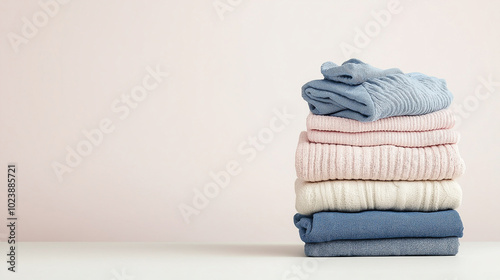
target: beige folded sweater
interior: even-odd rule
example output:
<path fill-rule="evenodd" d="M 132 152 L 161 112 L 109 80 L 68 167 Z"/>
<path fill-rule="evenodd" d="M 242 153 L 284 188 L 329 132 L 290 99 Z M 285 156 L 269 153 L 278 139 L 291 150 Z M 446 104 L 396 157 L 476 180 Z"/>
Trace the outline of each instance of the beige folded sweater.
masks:
<path fill-rule="evenodd" d="M 307 128 L 310 130 L 332 131 L 343 132 L 350 132 L 354 133 L 359 132 L 382 131 L 391 132 L 424 131 L 428 131 L 445 129 L 449 129 L 453 127 L 455 123 L 455 118 L 453 113 L 450 109 L 445 109 L 428 114 L 417 116 L 402 116 L 386 118 L 371 122 L 361 122 L 356 120 L 338 117 L 333 117 L 329 116 L 309 114 L 306 121 Z"/>
<path fill-rule="evenodd" d="M 407 181 L 422 180 L 440 180 L 457 178 L 465 172 L 465 165 L 460 155 L 456 144 L 441 145 L 428 147 L 412 148 L 399 147 L 388 145 L 365 147 L 315 143 L 308 142 L 307 132 L 301 132 L 296 154 L 296 172 L 298 178 L 308 181 L 341 180 L 359 179 L 366 180 L 403 180 Z"/>
<path fill-rule="evenodd" d="M 307 132 L 308 139 L 310 142 L 358 146 L 367 146 L 392 145 L 402 147 L 424 147 L 447 144 L 456 144 L 459 139 L 459 135 L 457 132 L 447 129 L 413 132 L 383 132 L 377 131 L 353 133 L 331 131 L 309 130 Z"/>
<path fill-rule="evenodd" d="M 300 214 L 309 215 L 317 212 L 326 211 L 356 212 L 368 210 L 416 211 L 437 211 L 451 209 L 456 209 L 461 204 L 462 196 L 462 192 L 458 183 L 452 180 L 430 181 L 373 181 L 351 180 L 342 180 L 315 182 L 308 182 L 298 179 L 295 181 L 296 203 L 296 209 Z"/>

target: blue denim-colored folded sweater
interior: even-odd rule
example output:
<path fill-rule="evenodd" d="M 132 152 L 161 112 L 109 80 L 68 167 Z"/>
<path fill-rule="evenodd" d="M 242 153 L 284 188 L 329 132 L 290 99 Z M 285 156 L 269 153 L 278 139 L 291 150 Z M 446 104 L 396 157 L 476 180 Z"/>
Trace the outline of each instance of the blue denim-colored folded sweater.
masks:
<path fill-rule="evenodd" d="M 316 243 L 306 243 L 304 248 L 306 256 L 315 257 L 329 257 L 352 256 L 420 256 L 424 255 L 441 256 L 449 256 L 458 254 L 459 244 L 458 237 L 445 237 L 443 238 L 402 238 L 380 239 L 356 240 L 344 240 Z"/>
<path fill-rule="evenodd" d="M 453 97 L 444 80 L 418 73 L 403 74 L 399 69 L 380 70 L 356 59 L 352 59 L 339 66 L 331 62 L 324 63 L 321 70 L 324 76 L 324 80 L 314 80 L 307 83 L 302 87 L 302 96 L 309 104 L 310 111 L 314 114 L 341 117 L 367 122 L 394 116 L 411 115 L 423 115 L 446 108 L 450 105 Z"/>
<path fill-rule="evenodd" d="M 405 238 L 424 237 L 428 238 L 449 237 L 462 237 L 463 233 L 463 224 L 457 211 L 453 210 L 445 210 L 447 211 L 427 212 L 405 212 L 383 211 L 367 211 L 354 213 L 334 212 L 319 212 L 309 216 L 297 214 L 294 217 L 295 226 L 299 229 L 300 237 L 305 243 L 314 243 L 338 240 L 377 239 L 390 238 Z"/>

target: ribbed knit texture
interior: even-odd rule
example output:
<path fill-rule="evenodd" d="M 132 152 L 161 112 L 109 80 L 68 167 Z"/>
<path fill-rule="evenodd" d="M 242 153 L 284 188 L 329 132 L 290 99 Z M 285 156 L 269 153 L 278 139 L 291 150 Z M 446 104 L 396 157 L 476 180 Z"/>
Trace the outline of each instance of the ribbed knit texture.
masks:
<path fill-rule="evenodd" d="M 458 183 L 452 180 L 430 181 L 372 181 L 350 180 L 342 180 L 315 182 L 308 182 L 298 179 L 295 181 L 296 203 L 296 209 L 298 213 L 305 215 L 310 215 L 317 212 L 327 211 L 356 212 L 368 210 L 416 211 L 435 211 L 452 209 L 456 209 L 461 204 L 462 196 L 462 191 Z"/>
<path fill-rule="evenodd" d="M 418 116 L 403 116 L 386 118 L 371 122 L 360 122 L 355 120 L 344 118 L 309 114 L 306 120 L 307 129 L 310 130 L 334 131 L 341 132 L 358 132 L 381 131 L 394 131 L 405 132 L 426 131 L 442 129 L 449 129 L 453 127 L 455 123 L 455 118 L 452 111 L 447 109 L 432 113 Z"/>
<path fill-rule="evenodd" d="M 307 135 L 310 142 L 335 144 L 357 146 L 393 145 L 403 147 L 423 147 L 447 144 L 456 144 L 459 140 L 459 135 L 457 132 L 449 129 L 454 126 L 455 120 L 454 116 L 451 111 L 446 109 L 429 114 L 418 116 L 405 116 L 393 117 L 365 123 L 354 120 L 344 118 L 309 114 L 306 122 L 308 131 Z"/>
<path fill-rule="evenodd" d="M 457 132 L 447 129 L 441 129 L 443 130 L 438 130 L 418 132 L 366 132 L 352 133 L 328 131 L 310 130 L 307 131 L 307 137 L 310 142 L 335 144 L 357 146 L 368 146 L 391 145 L 402 147 L 426 147 L 447 144 L 456 144 L 459 139 L 459 135 Z"/>
<path fill-rule="evenodd" d="M 458 237 L 446 237 L 444 238 L 401 238 L 381 239 L 359 240 L 345 240 L 305 244 L 305 255 L 311 257 L 336 257 L 359 256 L 452 256 L 458 254 L 459 244 Z"/>
<path fill-rule="evenodd" d="M 349 85 L 328 80 L 316 80 L 306 83 L 302 88 L 302 96 L 309 104 L 310 111 L 314 114 L 342 117 L 365 122 L 369 122 L 388 117 L 410 115 L 423 115 L 447 108 L 453 99 L 452 95 L 448 90 L 444 80 L 418 73 L 396 74 L 368 80 L 359 85 Z"/>
<path fill-rule="evenodd" d="M 455 179 L 465 172 L 465 164 L 460 156 L 456 145 L 443 145 L 420 148 L 405 148 L 388 145 L 369 147 L 360 147 L 341 145 L 310 143 L 307 138 L 307 133 L 302 131 L 296 153 L 296 170 L 298 178 L 308 181 L 341 180 L 359 179 L 366 180 L 404 180 L 408 181 L 421 180 L 432 180 Z"/>

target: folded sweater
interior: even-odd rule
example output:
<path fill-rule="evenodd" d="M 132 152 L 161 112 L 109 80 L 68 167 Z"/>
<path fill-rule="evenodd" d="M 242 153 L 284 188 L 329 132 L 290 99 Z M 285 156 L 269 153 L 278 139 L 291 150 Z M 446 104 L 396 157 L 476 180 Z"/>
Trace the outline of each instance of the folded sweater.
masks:
<path fill-rule="evenodd" d="M 342 145 L 311 143 L 307 140 L 307 132 L 301 132 L 296 153 L 296 172 L 298 178 L 308 181 L 341 180 L 359 179 L 366 180 L 403 180 L 407 181 L 455 179 L 464 173 L 465 165 L 460 155 L 456 144 L 435 146 L 419 148 L 407 148 L 388 145 L 368 147 L 361 147 Z"/>
<path fill-rule="evenodd" d="M 317 212 L 328 211 L 355 212 L 370 210 L 416 211 L 435 211 L 453 209 L 459 208 L 462 198 L 462 191 L 458 183 L 452 180 L 430 181 L 367 181 L 343 180 L 312 182 L 308 182 L 298 179 L 295 181 L 296 203 L 296 209 L 298 213 L 305 215 L 310 215 Z"/>
<path fill-rule="evenodd" d="M 393 74 L 404 74 L 400 69 L 395 68 L 384 70 L 371 66 L 357 59 L 350 59 L 344 62 L 341 66 L 339 66 L 332 62 L 326 62 L 322 64 L 321 68 L 321 72 L 326 79 L 351 85 L 358 85 L 370 79 L 377 78 Z"/>
<path fill-rule="evenodd" d="M 419 132 L 369 132 L 351 133 L 327 131 L 311 130 L 306 131 L 309 142 L 357 146 L 367 146 L 390 145 L 401 147 L 406 147 L 410 148 L 417 147 L 426 147 L 447 144 L 456 144 L 459 139 L 458 133 L 454 131 L 445 129 L 446 130 L 438 130 Z"/>
<path fill-rule="evenodd" d="M 306 124 L 308 130 L 335 131 L 340 132 L 350 132 L 354 133 L 361 132 L 406 132 L 427 131 L 445 129 L 449 129 L 453 127 L 455 123 L 455 118 L 453 112 L 448 109 L 444 109 L 428 114 L 417 116 L 400 116 L 381 119 L 373 122 L 360 122 L 356 120 L 338 117 L 315 115 L 311 113 L 307 116 Z"/>
<path fill-rule="evenodd" d="M 365 123 L 354 120 L 339 117 L 323 116 L 311 114 L 307 117 L 307 137 L 310 142 L 336 144 L 344 145 L 361 146 L 391 145 L 403 147 L 422 147 L 447 144 L 454 144 L 458 142 L 459 136 L 457 132 L 449 129 L 453 126 L 455 121 L 454 116 L 450 110 L 441 110 L 430 114 L 419 116 L 405 116 L 393 117 Z"/>
<path fill-rule="evenodd" d="M 313 114 L 342 117 L 367 122 L 394 116 L 413 115 L 422 115 L 437 111 L 448 107 L 453 99 L 452 95 L 449 91 L 444 80 L 418 73 L 400 74 L 396 73 L 367 79 L 360 84 L 352 85 L 327 79 L 310 81 L 302 87 L 302 98 L 308 102 L 310 110 Z M 368 64 L 358 64 L 357 67 L 368 68 Z"/>
<path fill-rule="evenodd" d="M 459 242 L 457 237 L 447 237 L 443 238 L 402 238 L 380 239 L 358 240 L 345 240 L 305 244 L 305 255 L 312 257 L 332 257 L 355 256 L 452 256 L 458 254 Z"/>
<path fill-rule="evenodd" d="M 446 211 L 428 212 L 404 212 L 382 211 L 367 211 L 354 213 L 334 212 L 319 212 L 309 216 L 297 214 L 294 217 L 295 226 L 299 229 L 300 237 L 305 243 L 314 243 L 338 240 L 375 239 L 392 238 L 423 237 L 437 238 L 438 237 L 462 237 L 463 231 L 463 226 L 458 212 L 454 210 L 444 210 Z"/>

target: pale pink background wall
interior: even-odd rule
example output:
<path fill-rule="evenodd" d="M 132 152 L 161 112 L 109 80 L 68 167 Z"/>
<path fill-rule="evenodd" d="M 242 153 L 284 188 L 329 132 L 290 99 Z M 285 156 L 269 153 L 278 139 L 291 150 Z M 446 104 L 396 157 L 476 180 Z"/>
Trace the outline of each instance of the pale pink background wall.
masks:
<path fill-rule="evenodd" d="M 319 67 L 326 59 L 341 63 L 349 57 L 340 48 L 349 44 L 357 49 L 353 56 L 382 68 L 398 67 L 407 72 L 417 71 L 444 78 L 455 96 L 455 106 L 462 106 L 459 129 L 462 135 L 460 150 L 468 166 L 467 173 L 460 180 L 464 193 L 463 206 L 459 209 L 466 227 L 464 241 L 500 241 L 500 186 L 500 72 L 499 1 L 400 1 L 384 26 L 372 20 L 381 9 L 387 10 L 387 1 L 300 1 L 296 0 L 262 1 L 235 0 L 207 1 L 70 1 L 51 8 L 53 17 L 43 18 L 43 9 L 37 1 L 1 0 L 0 5 L 0 153 L 0 182 L 6 182 L 5 165 L 12 160 L 19 164 L 19 238 L 28 241 L 116 241 L 299 242 L 298 235 L 292 223 L 294 211 L 294 154 L 299 132 L 304 129 L 307 106 L 300 96 L 300 86 L 309 80 L 319 78 Z M 102 120 L 110 122 L 113 130 L 76 166 L 59 181 L 52 167 L 55 161 L 65 165 L 66 147 L 73 149 L 86 140 L 82 130 L 96 129 Z M 227 164 L 238 164 L 228 186 L 216 193 L 185 223 L 179 205 L 193 205 L 194 193 L 213 181 L 209 174 L 225 169 Z M 146 81 L 154 86 L 125 118 L 124 111 L 114 112 L 111 106 L 125 110 L 120 100 L 122 94 L 130 95 L 132 89 L 137 91 L 148 75 L 147 67 L 169 72 L 169 76 Z M 42 26 L 31 32 L 16 49 L 8 39 L 15 35 L 23 36 L 23 16 L 32 22 L 34 14 Z M 284 107 L 294 119 L 278 122 L 269 130 L 270 123 Z M 0 186 L 0 221 L 5 221 L 6 189 Z M 357 29 L 363 30 L 370 27 L 370 41 L 356 42 Z M 252 149 L 248 140 L 260 133 L 267 143 Z M 213 4 L 229 10 L 219 16 Z M 482 85 L 481 78 L 494 81 L 487 89 Z M 0 225 L 0 239 L 6 239 L 6 227 Z"/>

